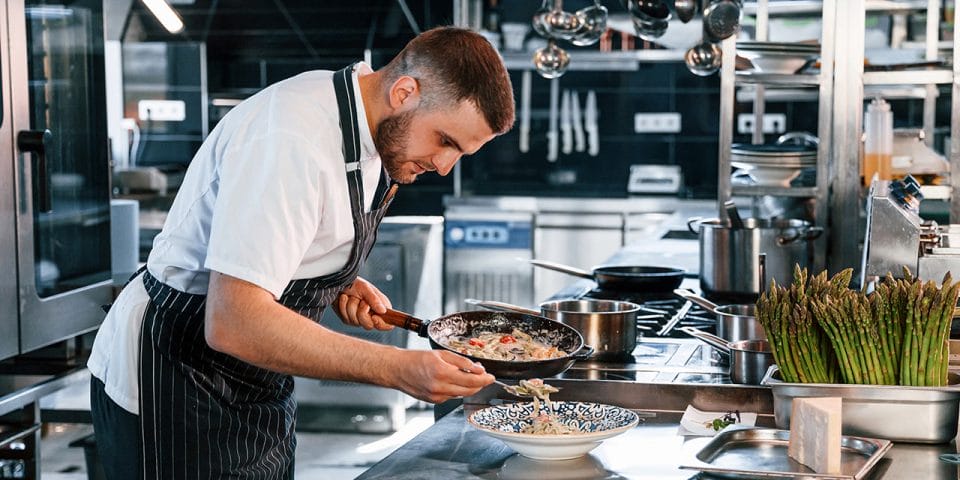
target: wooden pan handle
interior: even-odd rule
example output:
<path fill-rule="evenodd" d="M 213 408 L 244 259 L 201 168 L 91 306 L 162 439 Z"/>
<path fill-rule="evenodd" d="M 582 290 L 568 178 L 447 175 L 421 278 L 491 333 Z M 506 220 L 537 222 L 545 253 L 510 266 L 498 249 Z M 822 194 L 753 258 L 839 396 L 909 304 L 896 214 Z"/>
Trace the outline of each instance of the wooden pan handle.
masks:
<path fill-rule="evenodd" d="M 427 328 L 428 322 L 415 317 L 410 314 L 388 308 L 386 312 L 377 315 L 387 323 L 394 326 L 399 327 L 416 332 L 422 337 L 427 337 Z"/>

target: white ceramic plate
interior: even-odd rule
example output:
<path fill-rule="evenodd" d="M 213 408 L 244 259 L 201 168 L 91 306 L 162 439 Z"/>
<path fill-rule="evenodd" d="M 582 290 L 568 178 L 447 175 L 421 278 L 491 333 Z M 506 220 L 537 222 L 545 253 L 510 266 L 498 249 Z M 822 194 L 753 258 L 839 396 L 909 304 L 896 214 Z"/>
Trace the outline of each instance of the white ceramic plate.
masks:
<path fill-rule="evenodd" d="M 774 50 L 768 51 L 746 50 L 738 50 L 737 55 L 747 58 L 753 65 L 755 71 L 765 73 L 795 74 L 810 60 L 818 57 L 818 53 L 780 51 Z"/>
<path fill-rule="evenodd" d="M 759 186 L 778 186 L 789 187 L 791 181 L 798 177 L 802 172 L 803 168 L 788 166 L 760 166 L 735 162 L 731 162 L 732 166 L 743 170 L 747 172 L 751 178 L 755 179 L 755 184 Z"/>
<path fill-rule="evenodd" d="M 524 402 L 490 407 L 474 412 L 468 419 L 469 423 L 483 432 L 504 442 L 521 455 L 538 460 L 560 460 L 580 457 L 597 447 L 604 440 L 620 434 L 636 426 L 640 418 L 634 412 L 620 407 L 602 404 L 581 402 L 552 402 L 554 411 L 564 424 L 577 427 L 581 432 L 564 435 L 542 435 L 519 433 L 523 428 L 532 422 L 533 402 Z"/>

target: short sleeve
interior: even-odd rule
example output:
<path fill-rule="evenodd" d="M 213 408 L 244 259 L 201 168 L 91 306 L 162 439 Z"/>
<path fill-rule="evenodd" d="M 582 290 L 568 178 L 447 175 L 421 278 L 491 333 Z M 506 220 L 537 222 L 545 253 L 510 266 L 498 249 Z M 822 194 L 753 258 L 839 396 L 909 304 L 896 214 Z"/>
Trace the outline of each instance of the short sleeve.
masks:
<path fill-rule="evenodd" d="M 212 216 L 209 245 L 204 267 L 256 284 L 279 298 L 296 271 L 316 234 L 322 213 L 324 184 L 329 175 L 324 175 L 324 167 L 343 160 L 324 158 L 321 150 L 300 135 L 275 130 L 270 134 L 247 140 L 227 150 L 220 162 L 218 188 Z"/>

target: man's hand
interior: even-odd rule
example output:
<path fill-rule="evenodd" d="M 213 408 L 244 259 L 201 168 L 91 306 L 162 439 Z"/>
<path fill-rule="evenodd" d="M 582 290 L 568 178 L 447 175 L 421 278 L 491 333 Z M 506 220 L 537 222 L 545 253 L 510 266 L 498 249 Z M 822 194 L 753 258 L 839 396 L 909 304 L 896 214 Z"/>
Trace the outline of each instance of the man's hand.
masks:
<path fill-rule="evenodd" d="M 404 358 L 392 369 L 396 372 L 396 387 L 418 399 L 434 403 L 438 403 L 454 398 L 459 398 L 472 395 L 496 379 L 485 371 L 483 366 L 455 353 L 443 350 L 403 350 L 402 354 Z"/>
<path fill-rule="evenodd" d="M 390 330 L 394 327 L 375 314 L 385 313 L 392 305 L 388 297 L 368 281 L 358 277 L 350 286 L 343 290 L 334 303 L 334 310 L 344 323 L 361 327 L 367 330 Z"/>

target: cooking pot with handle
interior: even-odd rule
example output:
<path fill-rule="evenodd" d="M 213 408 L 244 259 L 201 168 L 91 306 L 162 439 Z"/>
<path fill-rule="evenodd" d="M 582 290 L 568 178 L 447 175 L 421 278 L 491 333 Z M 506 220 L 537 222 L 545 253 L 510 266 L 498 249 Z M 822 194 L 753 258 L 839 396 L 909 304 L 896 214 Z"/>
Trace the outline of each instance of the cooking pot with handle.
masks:
<path fill-rule="evenodd" d="M 538 311 L 502 302 L 466 299 L 466 303 L 496 311 L 508 311 L 543 316 L 573 327 L 583 335 L 586 343 L 595 347 L 596 351 L 591 358 L 595 360 L 620 360 L 631 357 L 637 344 L 637 325 L 639 306 L 630 302 L 610 300 L 568 299 L 542 302 Z M 660 318 L 660 315 L 642 317 L 653 317 Z"/>
<path fill-rule="evenodd" d="M 716 219 L 704 220 L 694 217 L 688 221 L 688 229 L 698 234 L 700 251 L 700 287 L 705 297 L 719 298 L 736 303 L 753 303 L 761 291 L 761 283 L 775 279 L 780 284 L 792 282 L 794 265 L 799 264 L 801 268 L 807 268 L 813 264 L 813 241 L 823 233 L 822 228 L 813 226 L 808 222 L 798 219 L 777 219 L 769 220 L 753 218 L 743 219 L 743 229 L 732 228 L 729 224 Z M 758 259 L 761 252 L 766 254 L 766 280 L 760 280 L 760 267 Z"/>

